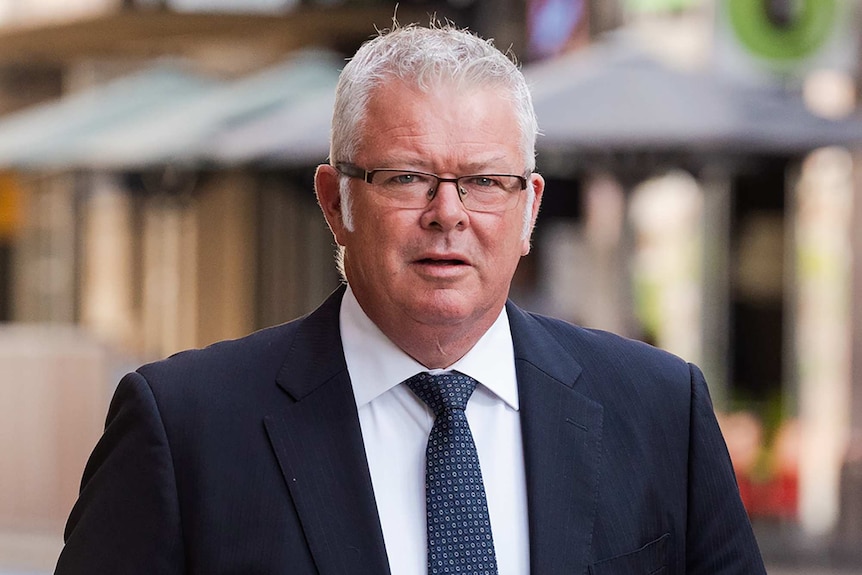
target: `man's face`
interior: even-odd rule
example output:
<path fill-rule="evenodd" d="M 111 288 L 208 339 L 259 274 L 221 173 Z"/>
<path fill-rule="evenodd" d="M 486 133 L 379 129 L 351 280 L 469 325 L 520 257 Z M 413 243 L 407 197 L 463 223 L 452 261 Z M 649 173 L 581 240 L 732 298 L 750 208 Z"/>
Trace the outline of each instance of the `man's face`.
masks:
<path fill-rule="evenodd" d="M 442 183 L 433 199 L 423 208 L 409 209 L 386 206 L 373 185 L 351 178 L 353 229 L 348 231 L 341 223 L 339 214 L 326 214 L 338 242 L 346 248 L 345 266 L 348 281 L 365 313 L 389 336 L 407 326 L 443 329 L 474 326 L 483 332 L 498 315 L 507 298 L 510 282 L 520 257 L 529 252 L 529 234 L 524 234 L 524 219 L 528 190 L 520 191 L 517 204 L 507 211 L 484 213 L 466 210 L 453 183 Z M 427 172 L 446 177 L 485 173 L 522 175 L 525 170 L 519 127 L 512 103 L 492 89 L 457 90 L 450 86 L 439 87 L 426 93 L 394 80 L 373 92 L 357 157 L 348 160 L 364 169 L 395 168 Z M 533 174 L 528 183 L 537 195 L 529 216 L 534 222 L 543 188 L 542 177 Z M 322 180 L 318 175 L 318 192 L 323 203 Z"/>

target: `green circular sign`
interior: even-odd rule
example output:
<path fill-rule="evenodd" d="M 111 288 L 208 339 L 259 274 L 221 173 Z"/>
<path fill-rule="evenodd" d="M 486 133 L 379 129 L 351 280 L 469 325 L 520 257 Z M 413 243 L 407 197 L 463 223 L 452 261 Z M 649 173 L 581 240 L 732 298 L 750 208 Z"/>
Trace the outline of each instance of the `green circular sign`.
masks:
<path fill-rule="evenodd" d="M 836 0 L 796 0 L 800 3 L 793 21 L 784 26 L 779 26 L 770 20 L 766 4 L 770 0 L 726 0 L 731 26 L 741 43 L 751 52 L 758 56 L 770 59 L 785 60 L 793 60 L 805 58 L 821 47 L 833 31 L 836 23 L 837 9 Z"/>

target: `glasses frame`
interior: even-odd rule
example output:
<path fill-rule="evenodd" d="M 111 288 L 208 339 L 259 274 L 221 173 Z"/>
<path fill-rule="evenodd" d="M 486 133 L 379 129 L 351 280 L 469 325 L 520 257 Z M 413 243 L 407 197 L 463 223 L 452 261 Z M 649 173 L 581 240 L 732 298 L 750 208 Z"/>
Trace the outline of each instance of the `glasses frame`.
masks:
<path fill-rule="evenodd" d="M 398 168 L 377 168 L 368 170 L 349 162 L 337 162 L 334 166 L 338 172 L 348 177 L 362 180 L 368 184 L 375 185 L 372 181 L 375 174 L 384 171 L 393 171 L 420 175 L 433 178 L 438 182 L 427 193 L 429 202 L 434 198 L 441 183 L 454 183 L 462 202 L 467 193 L 458 182 L 463 179 L 474 177 L 507 177 L 516 178 L 520 184 L 519 192 L 527 189 L 528 179 L 532 172 L 527 172 L 523 175 L 492 173 L 494 174 L 469 174 L 451 178 L 445 178 L 432 173 Z"/>

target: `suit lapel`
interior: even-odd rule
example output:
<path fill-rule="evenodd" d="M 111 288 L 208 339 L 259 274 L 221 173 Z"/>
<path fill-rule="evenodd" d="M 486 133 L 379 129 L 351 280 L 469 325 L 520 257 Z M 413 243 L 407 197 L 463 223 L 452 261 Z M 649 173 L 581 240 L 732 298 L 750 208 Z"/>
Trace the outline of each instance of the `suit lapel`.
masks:
<path fill-rule="evenodd" d="M 581 367 L 542 324 L 509 303 L 507 309 L 512 330 L 518 382 L 527 481 L 530 539 L 531 573 L 580 573 L 586 570 L 596 511 L 603 421 L 601 405 L 577 392 L 574 384 L 581 374 Z"/>
<path fill-rule="evenodd" d="M 341 345 L 337 321 L 343 288 L 329 298 L 318 310 L 303 320 L 278 377 L 278 383 L 296 401 L 286 409 L 265 417 L 265 425 L 293 500 L 312 554 L 321 575 L 352 573 L 389 574 L 389 568 L 361 434 L 358 415 Z"/>

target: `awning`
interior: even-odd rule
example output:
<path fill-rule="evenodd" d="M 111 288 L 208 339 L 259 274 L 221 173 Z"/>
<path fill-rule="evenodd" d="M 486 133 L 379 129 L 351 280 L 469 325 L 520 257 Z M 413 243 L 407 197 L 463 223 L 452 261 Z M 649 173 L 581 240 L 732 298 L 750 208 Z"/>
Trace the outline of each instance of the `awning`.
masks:
<path fill-rule="evenodd" d="M 853 145 L 862 143 L 862 119 L 858 116 L 838 122 L 817 117 L 808 111 L 799 95 L 761 85 L 742 84 L 715 71 L 691 72 L 673 69 L 646 55 L 624 36 L 616 36 L 606 43 L 527 68 L 525 74 L 534 86 L 534 101 L 542 133 L 537 144 L 541 152 L 563 155 L 594 152 L 713 153 L 756 153 L 797 154 L 828 145 Z"/>
<path fill-rule="evenodd" d="M 149 117 L 167 103 L 179 103 L 193 101 L 218 86 L 218 82 L 193 72 L 179 64 L 164 63 L 98 87 L 69 95 L 57 101 L 39 105 L 0 119 L 0 167 L 39 168 L 65 167 L 76 162 L 81 152 L 80 143 L 93 134 L 140 116 Z"/>
<path fill-rule="evenodd" d="M 179 101 L 163 107 L 152 114 L 135 116 L 124 122 L 118 122 L 101 131 L 88 134 L 77 142 L 75 155 L 64 159 L 70 164 L 102 168 L 139 168 L 169 164 L 197 166 L 226 162 L 254 161 L 257 154 L 241 149 L 244 144 L 256 149 L 261 148 L 255 137 L 265 138 L 269 141 L 296 140 L 296 145 L 283 145 L 279 148 L 285 162 L 307 157 L 308 151 L 302 141 L 311 127 L 318 129 L 320 138 L 328 139 L 329 112 L 322 110 L 326 117 L 326 126 L 308 125 L 309 118 L 295 119 L 295 112 L 306 107 L 323 94 L 333 92 L 342 60 L 330 52 L 306 50 L 283 63 L 208 92 L 193 100 Z M 286 123 L 271 123 L 269 117 L 294 119 Z M 230 142 L 232 133 L 244 138 L 241 142 Z"/>
<path fill-rule="evenodd" d="M 333 95 L 342 59 L 328 51 L 311 50 L 298 53 L 285 62 L 231 82 L 219 82 L 194 75 L 171 66 L 160 66 L 0 120 L 0 166 L 34 169 L 85 168 L 127 170 L 174 164 L 195 167 L 226 163 L 244 163 L 269 158 L 278 163 L 297 163 L 322 160 L 326 156 Z"/>
<path fill-rule="evenodd" d="M 329 81 L 315 88 L 305 86 L 300 99 L 258 118 L 241 123 L 234 127 L 223 130 L 212 139 L 211 144 L 204 153 L 207 158 L 216 163 L 229 164 L 255 163 L 269 165 L 291 165 L 314 164 L 324 162 L 328 156 L 331 120 L 334 103 L 336 78 L 335 74 Z"/>

